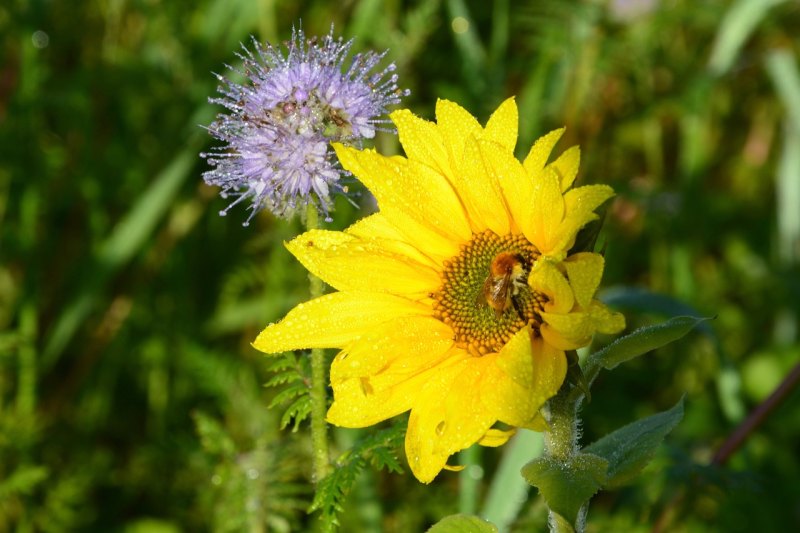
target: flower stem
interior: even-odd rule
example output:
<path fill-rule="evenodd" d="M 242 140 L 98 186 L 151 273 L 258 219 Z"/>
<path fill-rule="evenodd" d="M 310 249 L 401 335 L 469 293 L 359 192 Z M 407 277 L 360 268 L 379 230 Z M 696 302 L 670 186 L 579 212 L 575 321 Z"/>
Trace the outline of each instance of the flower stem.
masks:
<path fill-rule="evenodd" d="M 550 414 L 549 423 L 549 428 L 544 434 L 544 445 L 543 456 L 559 463 L 568 463 L 579 452 L 578 441 L 578 403 L 569 392 L 569 387 L 564 387 L 549 403 Z M 549 510 L 548 521 L 551 533 L 583 533 L 588 502 L 582 506 L 575 524 L 570 524 L 562 517 Z"/>
<path fill-rule="evenodd" d="M 329 466 L 327 431 L 325 417 L 327 406 L 326 388 L 327 380 L 327 366 L 324 350 L 320 348 L 313 348 L 311 352 L 311 368 L 312 372 L 310 397 L 311 405 L 311 435 L 313 455 L 313 478 L 316 484 L 329 474 Z M 309 272 L 310 295 L 312 299 L 322 296 L 324 292 L 324 286 L 323 281 L 313 274 Z M 311 230 L 318 228 L 319 216 L 316 206 L 309 203 L 306 213 L 306 229 Z"/>

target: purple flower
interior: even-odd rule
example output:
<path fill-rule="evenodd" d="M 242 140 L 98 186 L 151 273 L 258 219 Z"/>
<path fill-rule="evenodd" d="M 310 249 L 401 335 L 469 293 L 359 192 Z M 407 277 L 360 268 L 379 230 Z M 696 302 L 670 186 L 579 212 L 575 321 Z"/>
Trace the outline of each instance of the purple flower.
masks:
<path fill-rule="evenodd" d="M 334 38 L 332 26 L 329 34 L 321 39 L 307 38 L 301 28 L 293 30 L 291 40 L 282 48 L 252 40 L 253 51 L 242 45 L 243 54 L 236 54 L 243 62 L 242 69 L 228 68 L 244 76 L 246 82 L 239 84 L 219 75 L 221 97 L 209 99 L 226 108 L 207 129 L 212 135 L 226 144 L 202 155 L 213 168 L 202 175 L 206 183 L 222 187 L 221 196 L 238 196 L 220 214 L 224 216 L 236 204 L 250 198 L 251 212 L 244 225 L 261 209 L 267 209 L 278 216 L 287 217 L 311 203 L 328 218 L 332 193 L 347 191 L 340 181 L 346 172 L 341 169 L 329 144 L 333 141 L 360 145 L 361 139 L 372 138 L 386 121 L 387 106 L 398 103 L 409 92 L 398 89 L 394 63 L 373 72 L 386 53 L 368 52 L 354 55 L 345 69 L 345 63 L 353 42 Z"/>

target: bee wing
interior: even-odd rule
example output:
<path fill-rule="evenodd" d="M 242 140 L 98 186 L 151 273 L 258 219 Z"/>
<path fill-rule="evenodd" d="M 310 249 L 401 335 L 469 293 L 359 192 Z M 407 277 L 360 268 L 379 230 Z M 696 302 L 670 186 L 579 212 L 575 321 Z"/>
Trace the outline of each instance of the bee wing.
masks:
<path fill-rule="evenodd" d="M 509 274 L 499 277 L 489 276 L 484 284 L 482 294 L 486 303 L 496 310 L 502 312 L 509 306 L 511 294 L 511 276 Z"/>

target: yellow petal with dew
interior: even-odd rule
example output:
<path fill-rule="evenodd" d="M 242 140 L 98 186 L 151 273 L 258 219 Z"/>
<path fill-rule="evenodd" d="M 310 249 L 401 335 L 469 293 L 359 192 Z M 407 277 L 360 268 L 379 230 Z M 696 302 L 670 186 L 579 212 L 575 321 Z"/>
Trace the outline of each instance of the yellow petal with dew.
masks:
<path fill-rule="evenodd" d="M 444 466 L 451 455 L 470 446 L 479 440 L 493 424 L 496 420 L 483 407 L 480 402 L 475 401 L 475 391 L 479 390 L 482 372 L 488 364 L 480 357 L 468 357 L 450 368 L 448 372 L 439 373 L 438 379 L 433 379 L 425 385 L 416 398 L 409 419 L 406 437 L 406 454 L 413 473 L 421 482 L 429 483 Z"/>
<path fill-rule="evenodd" d="M 625 327 L 625 319 L 623 314 L 611 310 L 601 302 L 597 300 L 593 300 L 589 308 L 589 312 L 592 323 L 598 332 L 606 334 L 613 334 L 622 331 Z"/>
<path fill-rule="evenodd" d="M 344 230 L 346 233 L 363 238 L 370 238 L 390 240 L 403 240 L 403 234 L 394 226 L 390 223 L 382 213 L 375 213 L 359 220 Z"/>
<path fill-rule="evenodd" d="M 549 166 L 555 169 L 560 178 L 561 188 L 562 192 L 566 191 L 571 187 L 575 180 L 579 168 L 580 160 L 580 150 L 578 146 L 573 146 L 566 150 L 553 162 Z"/>
<path fill-rule="evenodd" d="M 458 245 L 471 236 L 471 230 L 460 200 L 450 184 L 441 174 L 426 165 L 404 159 L 402 165 L 369 150 L 361 151 L 333 144 L 342 166 L 351 171 L 375 196 L 383 216 L 406 237 L 407 241 L 421 251 L 435 255 L 438 259 L 451 257 L 458 252 Z"/>
<path fill-rule="evenodd" d="M 560 179 L 553 169 L 545 169 L 534 183 L 534 189 L 530 211 L 529 222 L 526 226 L 531 233 L 525 235 L 539 250 L 544 255 L 553 256 L 560 259 L 567 251 L 556 247 L 558 229 L 563 219 L 565 207 L 563 197 L 560 188 Z"/>
<path fill-rule="evenodd" d="M 591 322 L 587 313 L 583 312 L 574 312 L 566 314 L 554 313 L 545 313 L 540 314 L 544 321 L 540 328 L 541 333 L 546 342 L 558 349 L 565 350 L 570 350 L 579 348 L 588 345 L 594 332 Z"/>
<path fill-rule="evenodd" d="M 578 187 L 567 191 L 564 195 L 564 203 L 566 207 L 567 217 L 573 216 L 594 211 L 599 206 L 614 195 L 614 191 L 610 186 L 599 184 Z"/>
<path fill-rule="evenodd" d="M 391 112 L 390 118 L 397 128 L 400 142 L 408 159 L 425 163 L 439 170 L 446 175 L 450 167 L 449 154 L 445 147 L 443 138 L 439 129 L 435 123 L 423 119 L 415 115 L 408 110 L 404 109 Z"/>
<path fill-rule="evenodd" d="M 441 276 L 429 266 L 397 252 L 388 250 L 383 245 L 382 241 L 360 239 L 344 232 L 323 230 L 311 230 L 295 238 L 286 245 L 290 252 L 311 272 L 336 289 L 342 291 L 363 291 L 386 292 L 394 294 L 423 295 L 437 289 L 441 283 Z"/>
<path fill-rule="evenodd" d="M 511 233 L 530 233 L 530 229 L 525 225 L 530 223 L 530 213 L 532 202 L 533 182 L 527 174 L 521 164 L 514 156 L 512 152 L 491 141 L 479 140 L 478 143 L 484 167 L 487 173 L 493 176 L 499 184 L 510 213 Z"/>
<path fill-rule="evenodd" d="M 514 97 L 510 97 L 503 102 L 493 113 L 487 122 L 484 132 L 483 138 L 497 143 L 501 145 L 513 154 L 516 145 L 518 134 L 518 109 Z"/>
<path fill-rule="evenodd" d="M 475 118 L 461 106 L 451 101 L 439 99 L 436 104 L 436 116 L 438 128 L 450 153 L 450 166 L 454 169 L 458 167 L 463 154 L 465 140 L 475 135 L 480 135 L 484 130 Z"/>
<path fill-rule="evenodd" d="M 458 191 L 468 214 L 473 232 L 478 234 L 488 228 L 498 235 L 507 235 L 510 231 L 510 223 L 508 211 L 500 185 L 492 172 L 486 170 L 476 137 L 472 136 L 465 143 L 461 165 L 454 179 L 454 185 Z"/>
<path fill-rule="evenodd" d="M 433 317 L 419 316 L 406 316 L 389 321 L 360 337 L 344 348 L 336 357 L 331 365 L 330 378 L 332 383 L 355 377 L 366 377 L 376 375 L 380 373 L 409 374 L 426 370 L 442 360 L 443 356 L 453 345 L 453 332 L 451 328 Z"/>
<path fill-rule="evenodd" d="M 331 423 L 344 427 L 365 427 L 400 414 L 411 409 L 419 396 L 421 390 L 429 383 L 440 379 L 442 374 L 446 374 L 467 356 L 464 351 L 455 349 L 447 351 L 438 364 L 422 371 L 411 374 L 379 374 L 369 377 L 356 377 L 333 382 L 334 401 L 327 414 L 327 420 Z"/>
<path fill-rule="evenodd" d="M 587 308 L 601 282 L 604 266 L 604 260 L 602 256 L 595 253 L 585 252 L 581 252 L 568 257 L 563 263 L 566 270 L 570 285 L 572 286 L 576 301 L 580 307 Z"/>
<path fill-rule="evenodd" d="M 297 305 L 280 322 L 269 325 L 261 332 L 253 343 L 254 348 L 266 353 L 279 353 L 291 350 L 310 348 L 340 348 L 385 322 L 403 316 L 432 316 L 432 310 L 429 306 L 398 296 L 380 293 L 348 291 L 332 293 Z"/>
<path fill-rule="evenodd" d="M 574 307 L 574 294 L 569 283 L 553 261 L 543 258 L 539 258 L 534 265 L 529 275 L 528 282 L 529 286 L 536 292 L 545 295 L 548 300 L 544 305 L 545 310 L 552 313 L 567 313 Z"/>
<path fill-rule="evenodd" d="M 408 243 L 403 233 L 390 223 L 382 213 L 375 213 L 361 219 L 346 229 L 345 233 L 361 238 L 380 241 L 384 249 L 406 256 L 437 271 L 441 270 L 442 265 L 421 252 L 415 247 Z"/>
<path fill-rule="evenodd" d="M 523 166 L 532 179 L 544 168 L 551 153 L 553 148 L 565 131 L 565 127 L 550 132 L 536 140 L 523 163 Z"/>
<path fill-rule="evenodd" d="M 536 416 L 543 404 L 558 391 L 566 373 L 566 360 L 564 353 L 547 345 L 537 338 L 531 338 L 528 327 L 516 333 L 497 356 L 496 364 L 489 371 L 480 390 L 482 402 L 486 405 L 488 411 L 501 421 L 514 426 L 527 427 Z"/>

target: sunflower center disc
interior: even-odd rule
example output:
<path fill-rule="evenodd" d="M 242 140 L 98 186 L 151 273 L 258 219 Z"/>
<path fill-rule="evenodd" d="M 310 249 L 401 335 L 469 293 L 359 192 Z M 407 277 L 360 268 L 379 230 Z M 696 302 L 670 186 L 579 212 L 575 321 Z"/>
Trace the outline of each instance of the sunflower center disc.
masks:
<path fill-rule="evenodd" d="M 454 329 L 456 345 L 477 356 L 499 351 L 517 331 L 530 324 L 536 329 L 541 322 L 539 313 L 546 298 L 532 291 L 526 282 L 531 267 L 540 254 L 536 248 L 521 235 L 499 236 L 489 230 L 476 235 L 462 247 L 459 254 L 444 263 L 443 284 L 439 290 L 431 295 L 434 300 L 434 316 Z"/>

